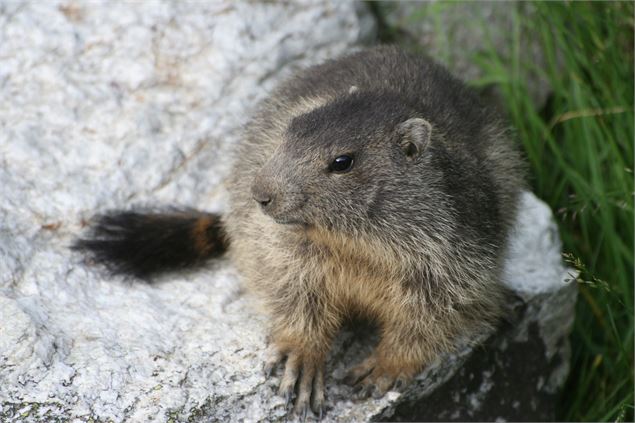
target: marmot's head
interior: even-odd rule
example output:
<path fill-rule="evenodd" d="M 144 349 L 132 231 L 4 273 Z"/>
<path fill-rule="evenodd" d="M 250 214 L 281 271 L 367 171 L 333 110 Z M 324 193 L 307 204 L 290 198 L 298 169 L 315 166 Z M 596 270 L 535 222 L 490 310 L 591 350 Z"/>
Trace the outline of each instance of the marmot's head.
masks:
<path fill-rule="evenodd" d="M 408 188 L 413 186 L 413 177 L 419 181 L 419 191 L 422 182 L 415 168 L 421 169 L 432 135 L 432 126 L 399 97 L 391 93 L 361 92 L 352 89 L 350 94 L 293 119 L 285 132 L 283 142 L 258 172 L 252 184 L 252 196 L 263 212 L 281 224 L 297 224 L 329 229 L 354 231 L 361 224 L 383 219 L 382 211 L 389 203 L 391 210 L 400 203 L 411 203 Z M 404 219 L 408 218 L 408 210 L 404 210 Z"/>

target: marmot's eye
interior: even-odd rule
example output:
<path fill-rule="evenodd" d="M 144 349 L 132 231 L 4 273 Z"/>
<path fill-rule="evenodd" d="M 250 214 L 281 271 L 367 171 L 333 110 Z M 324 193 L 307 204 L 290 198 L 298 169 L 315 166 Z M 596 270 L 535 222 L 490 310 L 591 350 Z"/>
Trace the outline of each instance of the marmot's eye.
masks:
<path fill-rule="evenodd" d="M 352 167 L 353 163 L 353 157 L 346 155 L 342 155 L 334 159 L 330 167 L 331 171 L 341 173 L 349 171 Z"/>

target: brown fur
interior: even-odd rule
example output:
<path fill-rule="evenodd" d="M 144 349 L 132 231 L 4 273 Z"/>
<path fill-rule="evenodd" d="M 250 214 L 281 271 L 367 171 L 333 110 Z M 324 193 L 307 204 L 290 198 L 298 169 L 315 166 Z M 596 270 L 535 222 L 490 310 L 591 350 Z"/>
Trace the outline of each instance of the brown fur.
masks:
<path fill-rule="evenodd" d="M 499 317 L 503 291 L 499 282 L 504 240 L 515 213 L 516 200 L 522 181 L 522 165 L 503 128 L 457 81 L 438 79 L 421 86 L 432 91 L 437 83 L 468 97 L 464 101 L 475 102 L 471 117 L 463 117 L 450 106 L 430 109 L 430 113 L 415 111 L 417 118 L 392 127 L 380 117 L 369 122 L 377 127 L 363 147 L 371 163 L 353 177 L 323 174 L 325 156 L 349 152 L 358 141 L 345 142 L 343 138 L 360 139 L 361 133 L 347 133 L 331 124 L 331 135 L 324 138 L 335 147 L 310 143 L 306 137 L 319 136 L 320 122 L 310 123 L 312 112 L 326 110 L 338 101 L 354 101 L 378 89 L 407 97 L 412 94 L 407 79 L 432 78 L 443 71 L 426 62 L 418 62 L 395 49 L 377 49 L 337 61 L 330 62 L 286 83 L 262 104 L 237 152 L 239 156 L 230 179 L 231 207 L 224 220 L 231 243 L 230 253 L 249 290 L 260 299 L 265 312 L 270 316 L 270 328 L 275 352 L 274 361 L 288 356 L 279 392 L 289 397 L 298 381 L 297 410 L 304 410 L 311 400 L 313 410 L 321 410 L 323 398 L 323 365 L 333 339 L 345 320 L 358 315 L 376 322 L 382 337 L 373 354 L 349 372 L 348 381 L 359 385 L 362 395 L 381 395 L 395 384 L 404 384 L 442 353 L 452 350 L 459 339 L 470 340 L 474 334 L 490 329 Z M 408 177 L 390 188 L 391 174 L 380 176 L 383 164 L 399 145 L 410 156 L 401 166 L 420 169 L 409 179 L 422 180 L 418 185 L 409 185 Z M 457 206 L 465 194 L 446 191 L 447 175 L 434 170 L 434 160 L 452 160 L 467 173 L 449 173 L 457 182 L 467 176 L 474 189 L 460 181 L 458 186 L 482 197 Z M 366 196 L 361 203 L 342 202 L 330 207 L 326 202 L 341 191 L 329 192 L 329 184 L 350 183 L 351 196 L 360 191 Z M 251 196 L 255 186 L 260 197 L 264 191 L 273 193 L 279 204 L 264 211 Z M 479 128 L 466 127 L 465 137 L 483 137 L 467 148 L 462 133 L 451 126 L 453 118 L 457 125 L 482 119 Z M 391 63 L 401 63 L 404 76 L 395 77 Z M 486 180 L 471 172 L 471 167 L 487 171 Z M 469 220 L 480 212 L 489 219 L 482 222 Z M 391 202 L 380 202 L 383 196 L 395 196 Z M 413 199 L 397 192 L 411 190 Z M 391 111 L 390 101 L 378 107 Z M 446 156 L 433 156 L 440 147 Z M 388 181 L 376 186 L 373 178 Z M 347 111 L 334 113 L 334 121 Z M 430 99 L 445 97 L 432 92 Z M 345 125 L 357 119 L 353 113 Z M 339 79 L 328 79 L 342 71 Z M 408 211 L 399 218 L 393 214 Z M 424 139 L 415 146 L 416 137 Z M 389 140 L 396 139 L 394 148 Z"/>

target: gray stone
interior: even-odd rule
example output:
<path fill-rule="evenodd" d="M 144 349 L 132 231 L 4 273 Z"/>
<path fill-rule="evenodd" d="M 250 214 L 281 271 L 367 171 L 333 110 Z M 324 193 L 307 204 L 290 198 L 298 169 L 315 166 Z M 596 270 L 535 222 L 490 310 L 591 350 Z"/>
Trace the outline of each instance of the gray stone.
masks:
<path fill-rule="evenodd" d="M 387 12 L 385 17 L 386 23 L 396 29 L 401 35 L 401 41 L 411 43 L 419 49 L 442 63 L 466 81 L 474 81 L 483 78 L 483 72 L 477 62 L 477 55 L 490 45 L 509 63 L 513 54 L 514 36 L 513 14 L 517 13 L 526 20 L 536 19 L 535 7 L 529 2 L 480 1 L 476 2 L 408 1 L 406 2 L 381 2 Z M 522 63 L 545 69 L 548 61 L 541 47 L 539 37 L 523 31 L 519 40 L 519 59 Z M 543 107 L 551 90 L 550 85 L 544 77 L 531 73 L 527 84 L 530 96 L 537 107 Z"/>
<path fill-rule="evenodd" d="M 59 2 L 0 3 L 0 296 L 0 421 L 110 420 L 207 421 L 273 421 L 287 418 L 282 399 L 275 395 L 277 376 L 266 381 L 260 369 L 265 350 L 264 321 L 238 287 L 237 275 L 230 263 L 221 259 L 203 271 L 170 275 L 152 285 L 109 277 L 67 249 L 90 215 L 103 210 L 135 204 L 178 204 L 221 212 L 226 201 L 221 181 L 226 174 L 229 154 L 247 114 L 275 83 L 294 69 L 344 52 L 373 38 L 374 23 L 361 5 L 345 2 L 226 3 L 214 4 L 169 2 L 92 4 Z M 530 194 L 526 194 L 507 266 L 505 281 L 524 305 L 506 334 L 494 335 L 493 352 L 507 359 L 504 344 L 511 350 L 519 342 L 534 342 L 540 347 L 528 360 L 551 366 L 534 393 L 552 393 L 561 385 L 568 368 L 568 335 L 576 293 L 559 258 L 560 243 L 549 209 Z M 328 420 L 355 421 L 407 416 L 407 407 L 425 406 L 435 389 L 449 389 L 461 372 L 477 372 L 461 365 L 476 356 L 471 348 L 463 348 L 427 369 L 405 393 L 391 392 L 380 400 L 351 401 L 350 389 L 339 382 L 346 368 L 368 353 L 373 336 L 351 329 L 340 336 L 327 365 Z M 483 381 L 469 398 L 471 410 L 484 409 L 497 366 L 474 376 Z M 510 366 L 518 366 L 521 360 L 510 355 Z"/>

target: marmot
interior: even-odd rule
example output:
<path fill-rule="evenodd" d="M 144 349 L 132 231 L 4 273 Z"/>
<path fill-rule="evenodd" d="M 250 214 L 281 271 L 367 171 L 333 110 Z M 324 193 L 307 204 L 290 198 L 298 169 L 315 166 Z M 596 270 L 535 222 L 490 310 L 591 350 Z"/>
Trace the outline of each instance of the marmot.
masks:
<path fill-rule="evenodd" d="M 196 264 L 227 249 L 248 290 L 261 300 L 270 319 L 270 336 L 278 355 L 266 368 L 287 357 L 279 391 L 289 399 L 297 389 L 296 410 L 305 413 L 309 406 L 320 415 L 324 404 L 324 363 L 334 337 L 345 320 L 358 315 L 378 323 L 381 339 L 374 352 L 349 373 L 348 381 L 359 386 L 361 395 L 381 395 L 395 385 L 406 383 L 439 354 L 451 350 L 459 339 L 467 339 L 493 326 L 500 314 L 503 294 L 500 277 L 506 239 L 516 213 L 517 199 L 523 183 L 523 163 L 499 117 L 480 102 L 478 95 L 430 59 L 412 56 L 394 47 L 380 47 L 358 52 L 306 69 L 286 81 L 263 102 L 245 129 L 227 185 L 230 196 L 229 212 L 221 216 L 193 211 L 113 211 L 96 219 L 91 236 L 76 243 L 113 270 L 140 276 Z"/>

